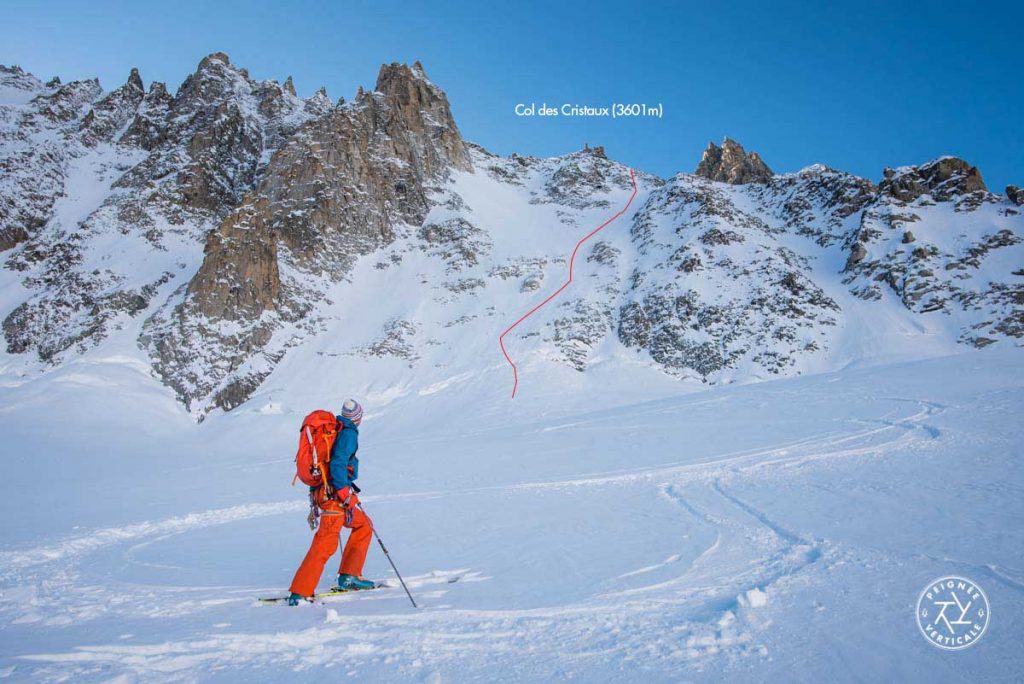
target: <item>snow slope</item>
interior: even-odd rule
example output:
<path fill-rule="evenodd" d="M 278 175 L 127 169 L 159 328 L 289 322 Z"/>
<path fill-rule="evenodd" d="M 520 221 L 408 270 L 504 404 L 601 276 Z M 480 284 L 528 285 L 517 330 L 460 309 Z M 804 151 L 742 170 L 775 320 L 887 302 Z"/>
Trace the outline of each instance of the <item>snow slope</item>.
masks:
<path fill-rule="evenodd" d="M 366 504 L 423 609 L 413 610 L 398 587 L 293 609 L 255 604 L 254 597 L 283 592 L 308 542 L 304 494 L 288 487 L 295 428 L 312 399 L 284 390 L 198 424 L 156 386 L 139 381 L 146 369 L 115 355 L 69 365 L 45 384 L 29 382 L 0 411 L 5 444 L 0 550 L 0 671 L 18 680 L 276 681 L 322 674 L 366 680 L 645 681 L 1013 681 L 1024 672 L 1018 641 L 1024 622 L 1023 466 L 1024 359 L 1011 347 L 931 359 L 732 387 L 611 407 L 599 395 L 550 415 L 537 415 L 526 401 L 481 397 L 471 381 L 448 389 L 442 421 L 432 394 L 397 397 L 385 411 L 371 407 L 363 428 L 361 456 Z M 978 580 L 992 602 L 993 622 L 981 642 L 963 653 L 945 653 L 925 643 L 914 624 L 913 603 L 928 580 L 953 572 Z M 51 476 L 39 464 L 40 448 L 71 454 Z M 388 579 L 389 566 L 375 547 L 366 574 Z M 53 413 L 62 416 L 62 430 L 52 431 Z"/>

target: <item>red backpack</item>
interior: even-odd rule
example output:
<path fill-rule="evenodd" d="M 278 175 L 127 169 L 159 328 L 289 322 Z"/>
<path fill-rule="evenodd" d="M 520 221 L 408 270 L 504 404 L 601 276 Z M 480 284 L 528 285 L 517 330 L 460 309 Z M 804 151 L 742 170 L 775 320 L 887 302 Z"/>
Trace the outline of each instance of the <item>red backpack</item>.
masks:
<path fill-rule="evenodd" d="M 326 485 L 328 495 L 330 488 L 329 477 L 324 477 L 324 473 L 329 473 L 329 465 L 331 450 L 343 426 L 332 412 L 321 410 L 316 410 L 306 416 L 302 424 L 298 448 L 295 460 L 296 470 L 293 486 L 297 478 L 310 487 L 318 487 Z"/>

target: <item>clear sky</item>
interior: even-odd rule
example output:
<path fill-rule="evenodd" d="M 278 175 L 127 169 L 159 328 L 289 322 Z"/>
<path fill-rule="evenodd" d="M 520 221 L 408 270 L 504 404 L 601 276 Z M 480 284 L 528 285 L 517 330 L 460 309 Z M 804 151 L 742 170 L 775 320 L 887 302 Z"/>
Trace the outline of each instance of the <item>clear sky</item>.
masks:
<path fill-rule="evenodd" d="M 794 171 L 817 161 L 878 180 L 883 167 L 919 163 L 943 154 L 958 155 L 979 166 L 990 188 L 1001 193 L 1006 183 L 1024 184 L 1023 2 L 846 2 L 577 2 L 397 2 L 390 0 L 272 2 L 221 0 L 31 2 L 6 0 L 0 12 L 0 63 L 16 63 L 44 78 L 59 74 L 64 80 L 97 76 L 107 89 L 123 83 L 131 67 L 138 66 L 145 81 L 163 80 L 173 91 L 206 53 L 223 51 L 257 78 L 293 78 L 301 96 L 325 84 L 331 97 L 351 97 L 359 85 L 372 86 L 381 62 L 421 60 L 431 78 L 447 91 L 463 136 L 496 152 L 553 155 L 575 150 L 585 142 L 605 145 L 610 157 L 663 176 L 694 169 L 707 142 L 728 135 L 761 154 L 776 172 Z M 613 102 L 663 104 L 664 119 L 638 120 L 517 118 L 512 111 L 518 102 L 574 103 L 606 106 Z"/>

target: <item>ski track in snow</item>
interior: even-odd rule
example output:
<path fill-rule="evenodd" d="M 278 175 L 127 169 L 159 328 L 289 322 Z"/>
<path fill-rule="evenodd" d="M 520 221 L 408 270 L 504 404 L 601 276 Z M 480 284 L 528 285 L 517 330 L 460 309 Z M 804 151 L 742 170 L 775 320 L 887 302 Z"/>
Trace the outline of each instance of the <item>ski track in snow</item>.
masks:
<path fill-rule="evenodd" d="M 839 562 L 844 552 L 826 540 L 810 539 L 778 522 L 737 493 L 733 486 L 768 477 L 788 477 L 795 471 L 822 460 L 884 455 L 919 442 L 938 439 L 941 433 L 929 422 L 944 408 L 928 402 L 890 398 L 890 411 L 855 428 L 718 456 L 698 463 L 678 462 L 640 469 L 605 472 L 561 480 L 367 497 L 373 504 L 504 492 L 539 493 L 568 488 L 603 490 L 631 485 L 649 488 L 678 506 L 680 513 L 714 534 L 714 540 L 690 561 L 675 553 L 659 564 L 620 574 L 618 579 L 637 578 L 675 567 L 675 575 L 643 585 L 599 593 L 583 601 L 536 609 L 480 610 L 446 607 L 445 596 L 451 583 L 489 580 L 475 569 L 441 570 L 408 578 L 409 586 L 426 606 L 425 610 L 375 613 L 372 619 L 344 613 L 345 605 L 386 603 L 395 611 L 401 588 L 325 600 L 325 623 L 295 632 L 212 632 L 203 637 L 144 645 L 119 643 L 75 647 L 67 651 L 21 656 L 36 678 L 51 679 L 68 672 L 83 677 L 118 671 L 156 673 L 167 678 L 191 678 L 198 668 L 217 670 L 244 662 L 252 669 L 289 663 L 296 671 L 327 665 L 346 655 L 388 659 L 413 650 L 424 667 L 471 654 L 498 663 L 538 640 L 573 638 L 592 645 L 589 657 L 606 658 L 613 653 L 627 661 L 645 653 L 656 661 L 689 662 L 722 653 L 762 655 L 755 637 L 764 622 L 759 615 L 775 588 L 817 565 Z M 216 610 L 228 603 L 244 610 L 258 594 L 275 591 L 265 587 L 176 587 L 79 584 L 79 566 L 87 556 L 119 552 L 126 558 L 151 541 L 216 526 L 304 510 L 304 500 L 239 506 L 95 531 L 37 547 L 0 553 L 5 590 L 0 613 L 5 624 L 37 623 L 53 626 L 80 624 L 120 611 L 136 617 L 170 618 Z M 644 636 L 655 628 L 677 634 L 677 648 L 644 644 Z M 1009 572 L 993 568 L 989 572 L 1020 588 Z M 642 622 L 646 628 L 633 633 L 625 627 Z M 618 638 L 601 634 L 610 629 Z"/>
<path fill-rule="evenodd" d="M 421 499 L 462 494 L 506 490 L 538 490 L 571 486 L 603 485 L 639 479 L 648 480 L 675 475 L 708 477 L 727 468 L 735 472 L 744 467 L 757 468 L 768 466 L 798 466 L 815 459 L 841 457 L 877 451 L 878 444 L 834 450 L 828 448 L 866 439 L 891 430 L 925 430 L 930 437 L 936 437 L 937 430 L 921 421 L 937 409 L 924 402 L 918 402 L 923 409 L 917 413 L 898 420 L 882 419 L 878 421 L 882 426 L 840 435 L 833 434 L 795 441 L 772 447 L 730 454 L 706 462 L 668 464 L 652 468 L 596 474 L 592 476 L 555 481 L 532 482 L 456 490 L 440 490 L 394 495 L 364 496 L 366 503 Z M 245 505 L 205 511 L 158 521 L 148 521 L 128 526 L 101 529 L 52 544 L 19 551 L 0 551 L 1 579 L 7 579 L 10 573 L 41 564 L 59 562 L 65 563 L 70 559 L 108 546 L 138 539 L 168 534 L 180 534 L 194 529 L 266 516 L 305 510 L 307 502 L 290 500 L 281 502 Z M 719 484 L 716 479 L 715 486 L 724 497 Z"/>

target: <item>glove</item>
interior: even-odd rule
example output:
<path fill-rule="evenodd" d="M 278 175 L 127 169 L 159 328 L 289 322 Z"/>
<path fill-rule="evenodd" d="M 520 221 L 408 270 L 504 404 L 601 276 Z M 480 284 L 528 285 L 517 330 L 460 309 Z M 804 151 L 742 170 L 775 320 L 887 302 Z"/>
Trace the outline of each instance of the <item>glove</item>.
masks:
<path fill-rule="evenodd" d="M 351 498 L 356 495 L 351 485 L 337 492 L 337 501 L 346 511 L 351 505 Z"/>

